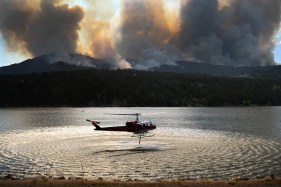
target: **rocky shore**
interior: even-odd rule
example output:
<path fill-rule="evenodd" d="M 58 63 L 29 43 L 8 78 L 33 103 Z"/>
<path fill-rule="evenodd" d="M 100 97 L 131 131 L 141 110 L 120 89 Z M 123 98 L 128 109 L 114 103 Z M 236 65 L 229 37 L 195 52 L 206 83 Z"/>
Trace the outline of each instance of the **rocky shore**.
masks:
<path fill-rule="evenodd" d="M 164 187 L 168 186 L 183 187 L 227 187 L 231 186 L 240 187 L 281 187 L 281 177 L 276 177 L 272 175 L 267 177 L 251 178 L 252 179 L 244 178 L 238 178 L 226 180 L 209 180 L 205 179 L 191 180 L 170 180 L 148 181 L 133 180 L 129 181 L 110 180 L 96 179 L 83 179 L 79 178 L 69 179 L 65 179 L 64 177 L 58 178 L 53 178 L 39 177 L 28 179 L 19 179 L 15 178 L 8 174 L 6 177 L 0 180 L 0 187 L 14 187 L 18 186 L 25 187 L 35 187 L 39 186 L 46 187 L 61 187 L 59 186 L 68 187 L 72 187 L 89 186 L 87 187 L 96 186 L 117 187 L 121 186 L 130 187 Z"/>

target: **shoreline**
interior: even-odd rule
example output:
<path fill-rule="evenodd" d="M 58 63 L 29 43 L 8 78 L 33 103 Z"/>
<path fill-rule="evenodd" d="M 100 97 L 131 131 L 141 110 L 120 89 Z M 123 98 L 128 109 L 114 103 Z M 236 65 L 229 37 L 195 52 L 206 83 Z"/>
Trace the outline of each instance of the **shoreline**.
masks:
<path fill-rule="evenodd" d="M 2 187 L 21 186 L 25 187 L 48 186 L 56 187 L 57 186 L 62 186 L 66 187 L 69 186 L 73 187 L 80 186 L 106 186 L 111 187 L 121 186 L 132 187 L 141 186 L 146 187 L 144 186 L 152 187 L 177 186 L 184 187 L 182 186 L 193 187 L 225 187 L 229 186 L 244 187 L 255 187 L 257 186 L 262 187 L 266 187 L 270 186 L 275 187 L 281 187 L 281 177 L 275 177 L 274 175 L 260 178 L 238 178 L 226 180 L 214 179 L 200 179 L 178 180 L 160 180 L 154 181 L 132 180 L 125 181 L 119 180 L 114 180 L 92 179 L 77 178 L 67 179 L 63 178 L 65 177 L 57 178 L 52 178 L 40 177 L 21 179 L 14 178 L 10 176 L 0 179 L 0 186 Z"/>

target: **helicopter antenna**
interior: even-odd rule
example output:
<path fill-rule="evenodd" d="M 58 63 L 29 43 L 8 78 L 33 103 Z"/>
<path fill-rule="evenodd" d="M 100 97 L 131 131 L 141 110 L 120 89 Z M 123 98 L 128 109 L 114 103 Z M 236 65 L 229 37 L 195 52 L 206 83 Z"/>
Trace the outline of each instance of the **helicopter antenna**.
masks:
<path fill-rule="evenodd" d="M 139 116 L 142 114 L 139 113 L 134 114 L 136 115 L 136 120 L 138 123 L 139 120 Z"/>

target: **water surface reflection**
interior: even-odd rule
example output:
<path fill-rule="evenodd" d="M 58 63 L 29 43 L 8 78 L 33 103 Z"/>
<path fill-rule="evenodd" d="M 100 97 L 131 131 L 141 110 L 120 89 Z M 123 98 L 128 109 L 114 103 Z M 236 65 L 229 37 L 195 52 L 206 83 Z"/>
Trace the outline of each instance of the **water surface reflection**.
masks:
<path fill-rule="evenodd" d="M 280 107 L 238 107 L 234 108 L 66 108 L 0 109 L 0 175 L 13 174 L 19 177 L 26 177 L 42 175 L 49 176 L 77 177 L 119 179 L 139 179 L 148 180 L 178 178 L 184 179 L 189 178 L 219 178 L 264 176 L 272 174 L 281 175 L 281 126 Z M 126 116 L 108 116 L 107 113 L 155 113 L 156 111 L 161 113 L 147 117 L 151 118 L 157 125 L 156 136 L 143 139 L 142 145 L 138 145 L 138 139 L 130 137 L 130 133 L 106 132 L 96 132 L 92 126 L 84 120 L 89 118 L 101 121 L 103 126 L 121 125 L 128 120 L 134 119 Z"/>

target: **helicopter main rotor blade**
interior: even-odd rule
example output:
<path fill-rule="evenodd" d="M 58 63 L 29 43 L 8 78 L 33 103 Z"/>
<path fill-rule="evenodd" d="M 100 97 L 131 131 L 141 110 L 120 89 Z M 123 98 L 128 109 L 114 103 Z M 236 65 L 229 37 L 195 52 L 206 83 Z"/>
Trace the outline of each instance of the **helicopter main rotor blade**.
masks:
<path fill-rule="evenodd" d="M 126 116 L 130 115 L 129 116 L 141 115 L 143 114 L 137 113 L 132 113 L 128 114 L 107 114 L 110 115 L 128 115 Z"/>
<path fill-rule="evenodd" d="M 132 116 L 136 116 L 136 115 L 140 116 L 149 115 L 153 115 L 165 113 L 167 112 L 158 112 L 156 113 L 127 113 L 113 114 L 109 113 L 108 115 L 121 115 Z"/>
<path fill-rule="evenodd" d="M 142 116 L 147 115 L 153 115 L 167 113 L 165 112 L 159 112 L 155 113 L 147 113 L 141 114 Z"/>

